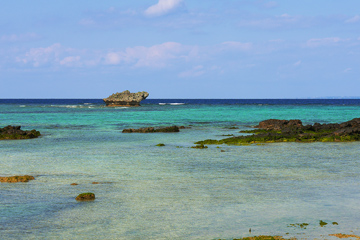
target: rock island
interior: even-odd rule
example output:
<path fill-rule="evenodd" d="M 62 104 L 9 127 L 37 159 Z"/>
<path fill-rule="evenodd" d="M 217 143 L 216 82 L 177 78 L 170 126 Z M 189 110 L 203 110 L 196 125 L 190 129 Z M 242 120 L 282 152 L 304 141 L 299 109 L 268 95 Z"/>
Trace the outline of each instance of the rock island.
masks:
<path fill-rule="evenodd" d="M 108 107 L 115 107 L 120 106 L 127 107 L 140 106 L 140 102 L 145 99 L 149 96 L 149 93 L 144 91 L 143 92 L 131 93 L 131 92 L 127 90 L 120 93 L 115 93 L 110 96 L 107 98 L 103 99 L 103 100 Z"/>

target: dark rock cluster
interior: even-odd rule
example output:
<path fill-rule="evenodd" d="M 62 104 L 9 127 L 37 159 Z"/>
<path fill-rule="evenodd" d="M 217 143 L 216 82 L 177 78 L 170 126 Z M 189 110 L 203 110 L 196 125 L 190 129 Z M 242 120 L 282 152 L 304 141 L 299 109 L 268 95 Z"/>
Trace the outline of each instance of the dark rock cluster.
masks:
<path fill-rule="evenodd" d="M 290 127 L 290 128 L 295 127 L 302 127 L 302 123 L 301 120 L 284 120 L 272 119 L 268 119 L 270 120 L 266 120 L 259 123 L 259 125 L 255 126 L 257 128 L 271 130 L 279 130 Z"/>
<path fill-rule="evenodd" d="M 356 118 L 349 121 L 338 124 L 337 123 L 325 124 L 316 123 L 312 125 L 303 125 L 301 120 L 285 120 L 271 119 L 260 122 L 255 128 L 255 130 L 241 131 L 243 133 L 253 133 L 252 135 L 240 136 L 228 138 L 220 140 L 212 140 L 210 139 L 198 142 L 195 144 L 226 144 L 239 145 L 255 143 L 287 142 L 337 142 L 360 141 L 360 118 Z"/>
<path fill-rule="evenodd" d="M 307 125 L 303 126 L 301 120 L 281 120 L 273 119 L 267 120 L 260 122 L 258 126 L 254 126 L 257 128 L 269 130 L 281 131 L 281 134 L 304 134 L 309 133 L 307 134 L 323 133 L 320 135 L 329 137 L 332 136 L 347 136 L 347 135 L 351 136 L 355 135 L 360 134 L 360 118 L 356 118 L 349 121 L 338 124 L 337 123 L 325 124 L 316 123 L 312 125 Z"/>
<path fill-rule="evenodd" d="M 40 136 L 41 135 L 39 131 L 34 130 L 28 131 L 21 130 L 21 126 L 13 126 L 9 125 L 9 126 L 2 128 L 0 128 L 0 140 L 4 140 L 21 139 L 25 139 L 36 138 Z"/>
<path fill-rule="evenodd" d="M 166 133 L 175 132 L 179 132 L 179 127 L 177 126 L 170 126 L 168 127 L 163 127 L 157 128 L 151 127 L 147 127 L 136 129 L 131 129 L 133 128 L 127 129 L 125 129 L 121 132 L 126 133 L 156 133 L 161 132 Z"/>
<path fill-rule="evenodd" d="M 16 176 L 4 177 L 0 177 L 0 182 L 12 183 L 21 182 L 29 182 L 27 181 L 32 180 L 36 179 L 32 176 L 26 175 L 22 176 Z"/>

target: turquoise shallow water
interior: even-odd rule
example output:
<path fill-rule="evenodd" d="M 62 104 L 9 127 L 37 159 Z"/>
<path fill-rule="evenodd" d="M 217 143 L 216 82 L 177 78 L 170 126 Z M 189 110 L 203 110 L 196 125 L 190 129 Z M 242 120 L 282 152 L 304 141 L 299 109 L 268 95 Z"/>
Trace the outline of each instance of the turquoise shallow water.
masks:
<path fill-rule="evenodd" d="M 280 143 L 244 146 L 211 146 L 203 150 L 190 148 L 198 140 L 224 138 L 225 133 L 239 135 L 239 130 L 246 129 L 260 121 L 271 118 L 286 119 L 301 119 L 304 124 L 319 122 L 323 123 L 347 121 L 359 116 L 360 104 L 226 104 L 190 102 L 183 105 L 160 105 L 156 102 L 149 102 L 138 108 L 106 108 L 98 101 L 93 100 L 68 102 L 48 101 L 34 103 L 24 101 L 0 104 L 0 127 L 8 125 L 21 125 L 23 129 L 38 129 L 43 135 L 37 139 L 14 141 L 0 141 L 0 176 L 23 174 L 35 175 L 36 180 L 26 183 L 0 184 L 0 239 L 229 239 L 249 236 L 249 227 L 253 235 L 274 234 L 310 239 L 317 238 L 333 239 L 327 235 L 333 233 L 352 233 L 360 235 L 360 185 L 359 169 L 360 143 Z M 122 134 L 122 128 L 174 125 L 192 126 L 177 133 L 137 134 Z M 76 202 L 74 197 L 83 192 L 94 192 L 97 199 L 93 202 Z M 289 226 L 289 224 L 309 222 L 307 229 Z M 330 223 L 324 227 L 319 226 L 320 220 Z M 155 147 L 159 143 L 165 143 L 166 147 Z M 234 125 L 240 129 L 228 129 Z M 71 186 L 74 181 L 80 185 Z"/>

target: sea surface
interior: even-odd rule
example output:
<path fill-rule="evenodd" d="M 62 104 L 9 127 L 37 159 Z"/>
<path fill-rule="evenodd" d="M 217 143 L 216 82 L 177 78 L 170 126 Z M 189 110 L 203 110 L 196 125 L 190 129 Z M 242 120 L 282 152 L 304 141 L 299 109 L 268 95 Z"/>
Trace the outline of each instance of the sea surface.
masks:
<path fill-rule="evenodd" d="M 0 183 L 0 239 L 230 239 L 258 235 L 279 235 L 301 239 L 337 239 L 327 235 L 332 233 L 360 234 L 360 142 L 274 143 L 244 146 L 210 145 L 208 149 L 191 149 L 196 141 L 208 139 L 221 139 L 230 134 L 238 136 L 240 130 L 246 130 L 265 119 L 301 119 L 304 124 L 323 123 L 338 123 L 360 117 L 360 100 L 292 99 L 247 99 L 148 99 L 142 102 L 142 106 L 133 108 L 119 107 L 111 108 L 105 107 L 101 99 L 0 99 L 0 127 L 19 125 L 25 130 L 37 129 L 43 135 L 38 139 L 0 141 L 0 176 L 33 175 L 35 180 L 25 183 Z M 126 134 L 121 131 L 126 128 L 156 127 L 173 125 L 186 126 L 178 133 Z M 82 192 L 93 192 L 97 196 L 94 202 L 76 202 L 75 197 Z M 308 223 L 306 230 L 297 224 Z M 329 223 L 322 227 L 319 220 Z M 157 147 L 162 142 L 165 147 Z"/>

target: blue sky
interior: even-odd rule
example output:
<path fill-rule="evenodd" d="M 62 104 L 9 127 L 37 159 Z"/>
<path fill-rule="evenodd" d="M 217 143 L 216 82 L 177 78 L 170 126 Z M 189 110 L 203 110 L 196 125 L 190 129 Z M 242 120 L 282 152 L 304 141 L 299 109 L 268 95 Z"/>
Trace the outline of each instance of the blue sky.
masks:
<path fill-rule="evenodd" d="M 3 1 L 0 12 L 0 98 L 101 98 L 124 90 L 150 92 L 149 98 L 309 98 L 333 96 L 360 96 L 360 0 L 206 0 L 148 0 L 126 1 L 64 0 L 60 1 L 36 0 Z"/>

